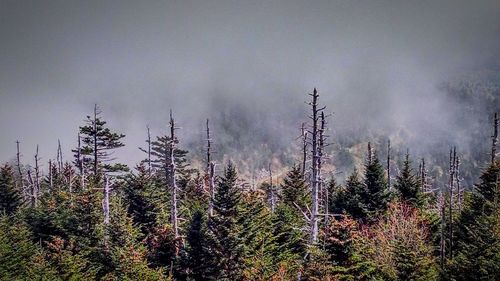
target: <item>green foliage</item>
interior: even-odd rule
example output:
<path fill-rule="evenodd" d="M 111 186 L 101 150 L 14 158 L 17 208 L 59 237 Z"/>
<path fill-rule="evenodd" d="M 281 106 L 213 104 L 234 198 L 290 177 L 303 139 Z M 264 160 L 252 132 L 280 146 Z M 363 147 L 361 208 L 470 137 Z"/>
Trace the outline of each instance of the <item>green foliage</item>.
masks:
<path fill-rule="evenodd" d="M 147 170 L 144 165 L 136 166 L 137 174 L 131 174 L 126 178 L 126 182 L 124 186 L 124 193 L 125 199 L 128 205 L 128 213 L 132 216 L 134 223 L 138 225 L 146 235 L 148 229 L 154 227 L 157 221 L 161 206 L 162 192 L 163 188 L 158 187 L 153 177 L 149 175 Z"/>
<path fill-rule="evenodd" d="M 209 218 L 207 235 L 212 249 L 211 258 L 213 265 L 213 272 L 209 273 L 210 278 L 221 280 L 237 280 L 241 279 L 243 275 L 244 256 L 244 247 L 241 235 L 243 230 L 241 225 L 238 223 L 242 213 L 242 201 L 241 192 L 237 184 L 237 174 L 234 166 L 230 163 L 225 170 L 224 175 L 218 182 L 213 205 L 213 215 Z"/>
<path fill-rule="evenodd" d="M 388 204 L 390 199 L 389 197 L 390 195 L 387 188 L 387 182 L 385 176 L 384 169 L 381 164 L 376 154 L 372 159 L 365 164 L 364 188 L 361 194 L 361 201 L 366 209 L 368 213 L 368 219 L 372 220 L 386 210 Z"/>
<path fill-rule="evenodd" d="M 12 167 L 6 164 L 0 168 L 0 213 L 4 213 L 10 216 L 11 215 L 15 214 L 21 205 L 22 201 L 22 198 L 20 193 L 16 186 L 14 175 L 12 169 Z"/>
<path fill-rule="evenodd" d="M 456 246 L 456 254 L 450 265 L 449 274 L 456 280 L 500 280 L 500 207 L 498 202 L 500 193 L 499 184 L 500 162 L 497 161 L 491 165 L 487 169 L 481 176 L 481 181 L 476 186 L 475 192 L 466 197 L 466 204 L 458 219 L 455 244 Z"/>
<path fill-rule="evenodd" d="M 283 203 L 295 208 L 295 204 L 301 208 L 304 208 L 310 204 L 310 195 L 303 175 L 299 166 L 294 165 L 290 171 L 288 172 L 281 185 L 282 194 L 282 198 Z"/>
<path fill-rule="evenodd" d="M 403 163 L 403 167 L 400 173 L 396 178 L 396 182 L 394 186 L 398 193 L 398 195 L 401 201 L 411 204 L 416 207 L 422 207 L 424 204 L 424 198 L 419 182 L 413 172 L 409 158 L 409 155 L 407 154 Z"/>
<path fill-rule="evenodd" d="M 348 178 L 346 182 L 345 187 L 341 187 L 337 189 L 333 194 L 331 211 L 335 213 L 343 213 L 347 214 L 353 218 L 360 220 L 364 219 L 368 216 L 366 207 L 363 201 L 363 196 L 365 196 L 365 188 L 356 169 Z"/>

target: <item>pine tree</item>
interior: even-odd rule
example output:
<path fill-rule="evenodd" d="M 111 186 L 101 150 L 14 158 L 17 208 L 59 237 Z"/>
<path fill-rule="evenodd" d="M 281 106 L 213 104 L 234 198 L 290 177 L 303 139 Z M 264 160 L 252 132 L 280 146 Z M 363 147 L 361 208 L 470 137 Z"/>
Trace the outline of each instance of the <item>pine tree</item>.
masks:
<path fill-rule="evenodd" d="M 417 178 L 414 174 L 411 165 L 408 154 L 407 153 L 405 159 L 403 163 L 403 167 L 400 173 L 396 179 L 396 183 L 394 186 L 398 193 L 399 198 L 404 202 L 407 202 L 417 207 L 421 207 L 423 204 L 423 194 L 419 182 Z"/>
<path fill-rule="evenodd" d="M 238 280 L 242 279 L 244 261 L 243 257 L 244 251 L 241 237 L 242 227 L 239 223 L 242 210 L 241 192 L 237 185 L 237 173 L 232 163 L 229 163 L 225 170 L 223 177 L 219 179 L 217 189 L 215 195 L 213 209 L 213 214 L 208 221 L 208 237 L 212 252 L 211 261 L 214 263 L 210 278 L 221 280 Z"/>
<path fill-rule="evenodd" d="M 182 265 L 187 279 L 197 281 L 206 280 L 209 267 L 211 263 L 210 259 L 209 246 L 211 245 L 207 245 L 206 233 L 207 229 L 206 220 L 204 216 L 204 212 L 200 210 L 196 210 L 193 215 L 187 231 L 185 252 L 182 257 Z"/>
<path fill-rule="evenodd" d="M 369 158 L 365 165 L 364 187 L 365 187 L 364 191 L 361 195 L 361 199 L 368 212 L 368 218 L 373 219 L 384 211 L 386 210 L 389 199 L 389 193 L 387 189 L 387 181 L 386 181 L 384 169 L 376 155 L 369 155 L 368 159 Z M 369 154 L 372 152 L 369 150 Z"/>
<path fill-rule="evenodd" d="M 157 221 L 160 207 L 162 194 L 161 189 L 157 188 L 153 177 L 149 175 L 147 168 L 142 164 L 136 167 L 137 174 L 131 174 L 126 177 L 126 182 L 124 188 L 124 192 L 125 198 L 128 204 L 128 213 L 132 216 L 134 223 L 139 225 L 144 233 L 146 233 L 148 229 L 154 227 Z"/>
<path fill-rule="evenodd" d="M 352 174 L 348 178 L 344 187 L 337 188 L 332 197 L 332 212 L 342 214 L 344 213 L 347 214 L 353 218 L 359 220 L 364 220 L 368 217 L 368 212 L 367 207 L 363 200 L 366 195 L 365 187 L 359 176 L 358 170 L 354 170 Z"/>
<path fill-rule="evenodd" d="M 103 173 L 128 171 L 128 169 L 125 164 L 113 163 L 109 163 L 115 159 L 112 156 L 114 150 L 125 145 L 120 141 L 126 136 L 123 134 L 113 132 L 108 128 L 106 126 L 107 122 L 100 119 L 101 112 L 95 104 L 93 116 L 87 116 L 86 125 L 79 127 L 79 133 L 83 146 L 73 150 L 76 158 L 75 163 L 80 170 L 80 174 L 84 173 L 83 168 L 86 171 L 90 171 L 94 178 L 95 183 L 99 182 Z"/>
<path fill-rule="evenodd" d="M 458 219 L 455 241 L 456 254 L 449 270 L 450 276 L 456 280 L 500 280 L 500 247 L 500 207 L 498 203 L 500 195 L 500 161 L 494 161 L 481 176 L 479 185 L 477 184 L 474 192 L 466 197 L 466 204 Z"/>
<path fill-rule="evenodd" d="M 310 204 L 310 194 L 300 167 L 294 165 L 290 171 L 288 172 L 281 185 L 282 195 L 281 200 L 282 198 L 283 203 L 294 208 L 297 206 L 303 209 Z"/>
<path fill-rule="evenodd" d="M 22 201 L 21 195 L 16 187 L 14 175 L 12 169 L 12 167 L 8 165 L 3 165 L 5 166 L 0 167 L 0 213 L 4 213 L 10 216 L 11 215 L 15 214 L 21 205 Z"/>

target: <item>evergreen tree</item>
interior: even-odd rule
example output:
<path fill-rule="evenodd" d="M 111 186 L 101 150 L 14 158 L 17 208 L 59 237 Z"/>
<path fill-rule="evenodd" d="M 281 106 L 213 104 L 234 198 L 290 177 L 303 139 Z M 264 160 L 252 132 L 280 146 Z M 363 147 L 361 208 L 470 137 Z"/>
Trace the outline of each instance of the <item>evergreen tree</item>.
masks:
<path fill-rule="evenodd" d="M 421 207 L 424 202 L 423 194 L 418 180 L 414 174 L 411 165 L 408 154 L 407 153 L 405 159 L 403 163 L 403 167 L 400 173 L 396 178 L 396 182 L 394 186 L 398 193 L 399 198 L 404 202 L 407 202 L 417 207 Z"/>
<path fill-rule="evenodd" d="M 5 165 L 0 168 L 0 213 L 4 213 L 10 216 L 11 215 L 15 214 L 21 205 L 22 198 L 19 192 L 16 187 L 14 175 L 11 166 Z"/>
<path fill-rule="evenodd" d="M 367 207 L 363 199 L 366 195 L 365 187 L 362 182 L 356 169 L 355 169 L 351 175 L 348 178 L 344 187 L 339 188 L 334 192 L 332 200 L 332 205 L 331 212 L 342 214 L 343 213 L 347 214 L 353 218 L 359 220 L 364 220 L 368 216 L 368 212 Z"/>
<path fill-rule="evenodd" d="M 127 171 L 128 169 L 125 164 L 113 163 L 109 163 L 115 159 L 112 156 L 114 150 L 125 145 L 120 141 L 126 136 L 124 134 L 116 133 L 106 127 L 107 122 L 102 120 L 99 116 L 101 112 L 95 104 L 93 116 L 87 116 L 86 125 L 79 127 L 79 133 L 82 139 L 83 146 L 73 150 L 76 158 L 75 163 L 78 168 L 83 168 L 94 176 L 94 182 L 99 182 L 101 178 L 101 174 L 109 172 L 118 172 Z"/>
<path fill-rule="evenodd" d="M 160 208 L 162 193 L 162 189 L 157 188 L 153 177 L 149 175 L 148 171 L 145 166 L 142 164 L 136 167 L 137 174 L 132 173 L 125 178 L 126 182 L 124 188 L 124 193 L 126 201 L 128 204 L 128 213 L 132 216 L 134 223 L 140 226 L 143 233 L 146 234 L 147 230 L 155 226 L 158 219 L 158 213 L 160 212 Z"/>
<path fill-rule="evenodd" d="M 384 211 L 385 211 L 389 202 L 389 193 L 387 187 L 387 183 L 384 172 L 384 169 L 376 155 L 372 155 L 374 156 L 369 156 L 369 160 L 365 163 L 364 189 L 361 195 L 361 200 L 365 207 L 368 213 L 368 219 L 373 219 Z"/>
<path fill-rule="evenodd" d="M 304 208 L 310 204 L 310 193 L 307 186 L 303 175 L 299 166 L 294 165 L 290 171 L 288 172 L 281 185 L 282 195 L 282 201 L 289 206 L 295 208 L 295 204 L 301 208 Z"/>
<path fill-rule="evenodd" d="M 500 161 L 496 161 L 490 165 L 482 175 L 473 193 L 466 197 L 466 204 L 458 219 L 455 241 L 456 254 L 450 268 L 449 273 L 455 280 L 500 280 L 500 207 L 498 202 L 500 195 Z"/>
<path fill-rule="evenodd" d="M 187 232 L 185 252 L 183 253 L 182 266 L 188 280 L 200 281 L 207 279 L 206 273 L 210 264 L 210 258 L 209 249 L 210 245 L 207 245 L 206 232 L 206 220 L 204 216 L 204 212 L 201 210 L 196 210 L 193 215 Z"/>
<path fill-rule="evenodd" d="M 244 253 L 244 249 L 241 237 L 242 227 L 239 223 L 242 210 L 241 192 L 237 184 L 237 173 L 232 163 L 229 163 L 225 170 L 223 177 L 219 179 L 215 195 L 213 207 L 213 214 L 208 221 L 208 237 L 211 248 L 211 262 L 214 263 L 212 268 L 213 272 L 208 273 L 211 279 L 224 280 L 239 280 L 243 277 Z"/>

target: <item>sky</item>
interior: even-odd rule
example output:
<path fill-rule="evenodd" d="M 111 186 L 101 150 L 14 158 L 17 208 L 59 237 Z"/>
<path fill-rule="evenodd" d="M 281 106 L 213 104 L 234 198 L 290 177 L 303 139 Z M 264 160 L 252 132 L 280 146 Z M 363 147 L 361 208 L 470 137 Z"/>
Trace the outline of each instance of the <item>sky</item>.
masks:
<path fill-rule="evenodd" d="M 291 142 L 306 108 L 307 93 L 317 86 L 323 101 L 334 115 L 331 126 L 389 127 L 414 126 L 416 131 L 423 122 L 442 130 L 450 116 L 447 111 L 447 101 L 437 97 L 437 84 L 465 71 L 477 69 L 492 62 L 500 65 L 500 1 L 360 1 L 292 1 L 271 0 L 263 1 L 140 1 L 0 0 L 0 161 L 7 161 L 15 156 L 15 141 L 20 140 L 24 162 L 31 162 L 37 143 L 44 161 L 55 157 L 58 138 L 62 142 L 65 159 L 70 161 L 70 150 L 75 147 L 78 128 L 97 102 L 109 126 L 128 135 L 124 141 L 127 146 L 118 154 L 127 163 L 137 162 L 142 156 L 137 147 L 143 145 L 148 124 L 154 135 L 165 133 L 170 107 L 178 121 L 182 140 L 194 142 L 202 131 L 206 117 L 229 124 L 234 115 L 220 113 L 237 112 L 246 116 L 250 129 L 240 128 L 240 133 L 247 137 L 257 130 L 270 132 L 257 141 L 267 141 L 280 130 L 284 130 L 283 143 Z M 229 136 L 215 121 L 213 130 L 222 138 Z"/>

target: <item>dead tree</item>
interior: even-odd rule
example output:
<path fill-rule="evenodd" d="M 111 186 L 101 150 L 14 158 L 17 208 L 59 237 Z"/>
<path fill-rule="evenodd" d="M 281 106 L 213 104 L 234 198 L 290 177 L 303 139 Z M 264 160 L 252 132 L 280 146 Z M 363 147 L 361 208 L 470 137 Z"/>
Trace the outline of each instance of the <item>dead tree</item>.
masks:
<path fill-rule="evenodd" d="M 326 107 L 318 108 L 318 99 L 319 95 L 315 87 L 312 94 L 310 94 L 312 100 L 309 104 L 312 109 L 312 115 L 308 117 L 312 118 L 311 137 L 311 144 L 312 148 L 311 152 L 312 158 L 311 172 L 312 170 L 311 184 L 312 204 L 310 220 L 310 243 L 316 243 L 318 236 L 318 212 L 319 200 L 318 195 L 320 180 L 320 175 L 318 165 L 320 163 L 319 146 L 319 135 L 320 130 L 319 117 L 320 119 L 319 113 L 325 109 Z"/>
<path fill-rule="evenodd" d="M 62 173 L 63 167 L 63 156 L 62 152 L 61 143 L 59 139 L 58 141 L 57 157 L 56 162 L 57 160 L 57 167 L 58 173 Z"/>
<path fill-rule="evenodd" d="M 168 153 L 167 166 L 166 165 L 167 170 L 168 180 L 171 190 L 171 222 L 174 229 L 175 238 L 179 238 L 178 219 L 178 207 L 177 209 L 178 201 L 177 195 L 178 193 L 178 189 L 176 181 L 176 170 L 175 159 L 174 154 L 176 141 L 175 130 L 176 129 L 175 124 L 172 113 L 172 110 L 170 110 L 170 123 L 169 121 L 170 129 L 170 137 Z"/>
<path fill-rule="evenodd" d="M 427 179 L 427 174 L 425 160 L 423 157 L 419 166 L 419 181 L 422 192 L 425 193 L 427 192 L 427 188 L 428 184 Z"/>
<path fill-rule="evenodd" d="M 151 176 L 152 174 L 152 170 L 151 153 L 151 140 L 150 129 L 148 125 L 147 128 L 147 140 L 148 148 L 147 153 L 148 157 L 147 162 L 148 160 L 148 175 Z"/>
<path fill-rule="evenodd" d="M 459 172 L 460 161 L 460 157 L 456 155 L 455 160 L 455 164 L 454 170 L 456 190 L 457 190 L 456 194 L 457 198 L 457 205 L 459 214 L 461 212 L 463 195 L 463 190 L 461 190 L 461 186 L 460 184 L 461 180 Z"/>
<path fill-rule="evenodd" d="M 85 190 L 85 171 L 84 160 L 84 156 L 82 156 L 81 140 L 81 136 L 79 132 L 78 135 L 78 145 L 76 153 L 77 163 L 79 171 L 81 188 L 84 190 Z"/>
<path fill-rule="evenodd" d="M 450 156 L 449 181 L 449 206 L 448 204 L 449 212 L 449 219 L 448 217 L 449 223 L 449 256 L 451 260 L 453 257 L 453 217 L 454 197 L 455 179 L 456 151 L 456 147 L 454 147 L 450 152 Z"/>
<path fill-rule="evenodd" d="M 104 217 L 104 224 L 107 225 L 110 223 L 110 198 L 111 186 L 109 181 L 109 177 L 106 175 L 104 175 L 105 179 L 104 194 L 104 198 L 102 202 Z"/>
<path fill-rule="evenodd" d="M 49 170 L 49 176 L 48 174 L 49 182 L 49 186 L 51 190 L 53 187 L 53 168 L 52 161 L 50 158 L 48 162 Z"/>
<path fill-rule="evenodd" d="M 271 163 L 269 163 L 269 191 L 270 197 L 269 199 L 271 208 L 271 212 L 273 213 L 275 212 L 276 202 L 276 197 L 274 188 L 273 183 L 272 172 L 271 167 Z"/>
<path fill-rule="evenodd" d="M 387 143 L 387 168 L 386 166 L 387 172 L 387 177 L 388 189 L 391 190 L 391 178 L 390 169 L 391 151 L 391 147 L 390 138 Z"/>
<path fill-rule="evenodd" d="M 207 163 L 206 172 L 208 176 L 209 194 L 210 196 L 209 201 L 208 212 L 209 216 L 213 216 L 213 203 L 215 191 L 215 165 L 212 161 L 211 156 L 211 138 L 209 126 L 209 119 L 207 119 L 206 121 L 206 125 L 207 147 L 207 160 L 206 158 Z"/>
<path fill-rule="evenodd" d="M 19 175 L 19 183 L 22 188 L 24 186 L 23 181 L 23 175 L 21 165 L 20 156 L 21 158 L 20 151 L 20 143 L 17 139 L 16 142 L 17 152 L 16 156 L 17 162 L 17 167 Z"/>
<path fill-rule="evenodd" d="M 38 153 L 39 151 L 39 146 L 37 145 L 36 149 L 36 153 L 34 157 L 35 163 L 35 177 L 33 181 L 32 179 L 32 191 L 33 203 L 34 207 L 36 207 L 38 203 L 38 198 L 40 190 L 40 178 L 39 159 Z"/>
<path fill-rule="evenodd" d="M 308 138 L 308 133 L 304 123 L 302 123 L 301 131 L 302 143 L 302 173 L 305 179 L 306 169 L 307 152 Z"/>
<path fill-rule="evenodd" d="M 496 158 L 496 148 L 498 140 L 498 128 L 499 122 L 498 115 L 496 112 L 494 115 L 494 125 L 492 138 L 491 157 L 491 163 L 495 163 L 494 162 Z"/>

